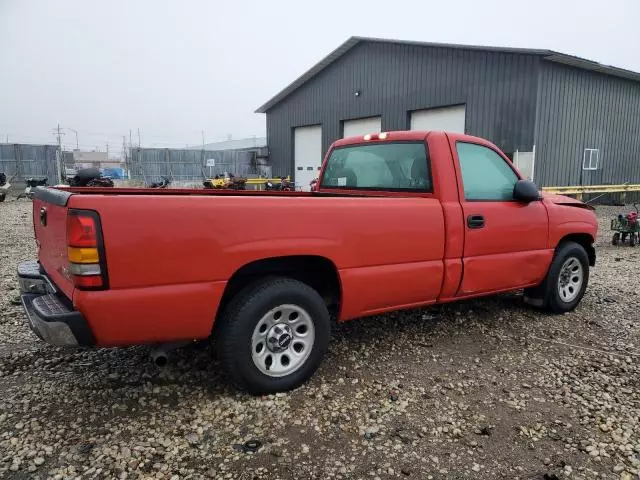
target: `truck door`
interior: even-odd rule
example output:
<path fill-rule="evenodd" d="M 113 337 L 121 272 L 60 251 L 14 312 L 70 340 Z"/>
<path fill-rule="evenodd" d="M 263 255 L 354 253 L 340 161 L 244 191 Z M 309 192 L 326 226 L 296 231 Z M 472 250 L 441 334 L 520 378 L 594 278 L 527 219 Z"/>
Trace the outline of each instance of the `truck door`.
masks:
<path fill-rule="evenodd" d="M 513 188 L 520 177 L 508 160 L 488 142 L 459 135 L 450 134 L 449 139 L 457 174 L 459 197 L 462 208 L 465 233 L 463 252 L 463 277 L 457 296 L 465 296 L 514 289 L 537 284 L 543 279 L 554 251 L 548 248 L 548 217 L 546 208 L 541 201 L 525 203 L 513 199 Z"/>

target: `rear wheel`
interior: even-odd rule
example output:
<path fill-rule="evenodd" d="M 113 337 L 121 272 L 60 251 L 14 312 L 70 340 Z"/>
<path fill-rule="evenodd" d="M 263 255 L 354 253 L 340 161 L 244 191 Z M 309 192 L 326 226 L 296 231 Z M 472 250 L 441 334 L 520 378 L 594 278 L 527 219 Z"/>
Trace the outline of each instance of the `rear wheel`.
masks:
<path fill-rule="evenodd" d="M 631 247 L 634 247 L 636 243 L 636 235 L 635 233 L 631 233 L 629 237 L 629 243 Z"/>
<path fill-rule="evenodd" d="M 271 393 L 293 389 L 305 382 L 317 369 L 327 348 L 330 332 L 329 313 L 320 295 L 312 288 L 302 282 L 285 278 L 272 278 L 254 284 L 244 289 L 231 300 L 216 330 L 218 352 L 223 367 L 233 383 L 252 394 Z"/>
<path fill-rule="evenodd" d="M 540 306 L 553 313 L 562 313 L 574 310 L 581 300 L 586 290 L 589 276 L 589 259 L 584 247 L 574 242 L 564 242 L 558 246 L 546 277 L 541 285 L 527 291 L 527 295 L 534 298 L 533 304 Z"/>

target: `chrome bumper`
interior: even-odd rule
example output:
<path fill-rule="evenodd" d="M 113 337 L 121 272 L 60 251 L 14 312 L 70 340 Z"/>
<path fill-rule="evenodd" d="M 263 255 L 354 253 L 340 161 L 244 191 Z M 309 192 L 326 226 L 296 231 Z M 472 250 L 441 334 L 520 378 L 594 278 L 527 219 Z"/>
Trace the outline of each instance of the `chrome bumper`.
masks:
<path fill-rule="evenodd" d="M 37 261 L 28 261 L 20 264 L 18 268 L 18 274 L 21 291 L 21 299 L 31 329 L 40 339 L 52 345 L 73 347 L 93 345 L 96 341 L 83 315 L 74 309 L 64 297 L 58 294 L 57 290 Z"/>

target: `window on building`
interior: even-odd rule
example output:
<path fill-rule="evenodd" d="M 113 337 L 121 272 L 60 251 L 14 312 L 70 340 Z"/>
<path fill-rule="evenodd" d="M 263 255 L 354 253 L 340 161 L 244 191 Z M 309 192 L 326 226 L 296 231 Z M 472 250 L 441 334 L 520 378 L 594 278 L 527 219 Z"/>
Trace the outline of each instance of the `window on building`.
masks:
<path fill-rule="evenodd" d="M 358 189 L 400 191 L 417 191 L 428 192 L 432 191 L 431 179 L 427 157 L 426 147 L 423 142 L 391 142 L 372 144 L 359 144 L 334 149 L 329 157 L 322 180 L 322 187 L 329 188 Z"/>
<path fill-rule="evenodd" d="M 584 151 L 583 160 L 583 170 L 597 170 L 599 162 L 599 149 L 586 148 Z"/>
<path fill-rule="evenodd" d="M 493 150 L 484 146 L 470 143 L 458 142 L 456 146 L 461 169 L 465 198 L 466 200 L 487 201 L 503 200 L 508 201 L 513 199 L 513 192 L 515 184 L 518 180 L 518 176 L 503 158 Z"/>

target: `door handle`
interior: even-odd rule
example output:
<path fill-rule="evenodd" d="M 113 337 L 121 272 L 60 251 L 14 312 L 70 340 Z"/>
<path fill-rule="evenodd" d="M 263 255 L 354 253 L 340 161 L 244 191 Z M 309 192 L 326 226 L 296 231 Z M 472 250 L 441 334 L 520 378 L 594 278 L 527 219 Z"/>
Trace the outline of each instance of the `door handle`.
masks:
<path fill-rule="evenodd" d="M 476 229 L 484 227 L 485 223 L 484 217 L 481 215 L 471 215 L 467 217 L 467 223 L 468 227 L 472 229 Z"/>
<path fill-rule="evenodd" d="M 47 211 L 46 207 L 41 207 L 39 215 L 41 225 L 44 226 L 48 225 L 47 224 Z"/>

